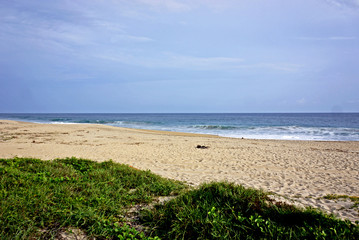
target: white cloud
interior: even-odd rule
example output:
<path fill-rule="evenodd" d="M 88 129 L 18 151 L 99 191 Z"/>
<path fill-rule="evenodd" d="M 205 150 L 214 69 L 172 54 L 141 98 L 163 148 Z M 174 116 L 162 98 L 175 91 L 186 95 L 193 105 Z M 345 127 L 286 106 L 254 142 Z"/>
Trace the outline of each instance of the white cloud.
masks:
<path fill-rule="evenodd" d="M 243 69 L 266 69 L 278 71 L 289 72 L 295 72 L 299 70 L 304 66 L 299 64 L 283 63 L 257 63 L 255 64 L 245 64 L 238 66 L 238 68 Z"/>
<path fill-rule="evenodd" d="M 86 50 L 94 48 L 98 49 L 108 47 L 112 44 L 116 46 L 124 42 L 144 43 L 154 41 L 150 37 L 132 34 L 120 21 L 117 21 L 117 17 L 112 15 L 105 11 L 92 11 L 88 5 L 82 7 L 77 3 L 68 2 L 60 7 L 54 3 L 51 7 L 46 5 L 40 6 L 34 11 L 28 10 L 35 6 L 29 3 L 23 7 L 13 4 L 0 8 L 0 37 L 9 41 L 17 42 L 24 47 L 35 50 L 44 50 L 50 52 L 51 54 L 56 53 L 86 54 Z M 106 10 L 110 9 L 106 6 Z M 85 50 L 81 53 L 82 49 Z"/>
<path fill-rule="evenodd" d="M 359 0 L 326 0 L 326 2 L 327 2 L 341 8 L 359 8 Z"/>
<path fill-rule="evenodd" d="M 352 40 L 356 40 L 359 38 L 352 36 L 333 36 L 329 37 L 300 37 L 294 38 L 299 40 L 316 41 L 332 41 L 330 40 L 338 41 L 345 40 L 343 41 Z"/>
<path fill-rule="evenodd" d="M 156 56 L 149 57 L 139 56 L 129 53 L 120 52 L 116 54 L 96 54 L 97 59 L 98 58 L 116 62 L 120 62 L 125 64 L 134 65 L 151 68 L 169 68 L 189 70 L 215 70 L 232 69 L 236 69 L 238 65 L 242 63 L 243 59 L 239 58 L 223 57 L 200 57 L 181 55 L 176 54 L 172 53 L 164 53 L 160 55 Z"/>
<path fill-rule="evenodd" d="M 166 54 L 168 58 L 168 62 L 170 66 L 175 67 L 184 67 L 205 68 L 216 68 L 214 69 L 223 68 L 232 68 L 243 62 L 243 59 L 239 58 L 221 57 L 199 57 L 180 55 L 173 54 L 169 53 L 171 54 Z"/>
<path fill-rule="evenodd" d="M 297 99 L 296 103 L 302 105 L 306 103 L 307 102 L 305 98 L 302 98 L 298 100 Z"/>
<path fill-rule="evenodd" d="M 189 4 L 185 4 L 183 1 L 169 0 L 138 0 L 138 2 L 149 6 L 152 8 L 160 10 L 164 9 L 167 10 L 174 11 L 178 11 L 178 12 L 191 10 L 191 6 Z"/>
<path fill-rule="evenodd" d="M 186 12 L 194 10 L 201 8 L 208 9 L 214 12 L 219 12 L 236 7 L 239 5 L 247 4 L 244 1 L 228 0 L 220 0 L 222 1 L 214 0 L 135 0 L 137 5 L 144 5 L 151 8 L 153 10 L 179 12 Z"/>
<path fill-rule="evenodd" d="M 160 55 L 144 57 L 144 56 L 123 51 L 116 54 L 112 53 L 104 54 L 105 53 L 97 54 L 95 57 L 115 62 L 119 62 L 125 64 L 134 65 L 151 68 L 167 68 L 189 70 L 204 70 L 208 71 L 219 70 L 229 70 L 252 69 L 261 69 L 284 72 L 296 72 L 303 68 L 304 65 L 287 63 L 260 63 L 246 64 L 244 59 L 240 58 L 226 57 L 221 56 L 217 57 L 202 57 L 183 55 L 172 53 L 164 53 Z"/>
<path fill-rule="evenodd" d="M 329 40 L 355 40 L 358 38 L 356 37 L 352 37 L 340 36 L 337 36 L 333 37 L 329 37 Z"/>
<path fill-rule="evenodd" d="M 130 41 L 139 42 L 150 42 L 155 40 L 152 39 L 147 37 L 141 36 L 125 35 L 120 35 L 119 38 L 122 39 Z"/>

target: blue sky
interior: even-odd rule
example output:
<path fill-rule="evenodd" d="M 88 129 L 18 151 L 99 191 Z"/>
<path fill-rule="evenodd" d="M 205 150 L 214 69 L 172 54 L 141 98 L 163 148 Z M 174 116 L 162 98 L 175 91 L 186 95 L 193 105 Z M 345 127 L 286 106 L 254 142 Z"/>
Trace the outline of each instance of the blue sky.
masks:
<path fill-rule="evenodd" d="M 359 0 L 141 0 L 30 0 L 1 0 L 0 8 L 0 112 L 160 112 L 330 112 L 334 111 L 359 112 Z"/>

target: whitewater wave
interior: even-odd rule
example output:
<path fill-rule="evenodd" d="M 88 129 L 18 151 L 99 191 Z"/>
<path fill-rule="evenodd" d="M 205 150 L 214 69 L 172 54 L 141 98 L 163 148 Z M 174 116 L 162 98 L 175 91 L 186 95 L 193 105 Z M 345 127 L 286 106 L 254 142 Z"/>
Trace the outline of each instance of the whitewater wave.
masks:
<path fill-rule="evenodd" d="M 218 125 L 196 125 L 188 127 L 191 128 L 200 129 L 213 130 L 232 130 L 237 129 L 239 128 L 234 126 Z"/>
<path fill-rule="evenodd" d="M 259 127 L 248 129 L 242 129 L 239 131 L 233 131 L 229 133 L 224 132 L 219 134 L 220 136 L 240 138 L 259 139 L 266 139 L 299 140 L 314 140 L 337 141 L 359 141 L 359 129 L 345 128 L 325 128 L 290 126 L 281 126 L 279 127 Z"/>

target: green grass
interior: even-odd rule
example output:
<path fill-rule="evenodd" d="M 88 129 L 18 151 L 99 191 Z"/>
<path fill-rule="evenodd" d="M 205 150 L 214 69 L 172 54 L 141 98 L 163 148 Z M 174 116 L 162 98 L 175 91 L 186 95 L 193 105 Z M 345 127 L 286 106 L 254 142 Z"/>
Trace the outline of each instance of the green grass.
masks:
<path fill-rule="evenodd" d="M 266 193 L 254 189 L 250 189 L 224 182 L 218 183 L 204 184 L 198 189 L 189 191 L 164 205 L 159 205 L 153 210 L 144 212 L 142 219 L 144 223 L 152 227 L 152 234 L 160 237 L 164 239 L 359 239 L 359 227 L 348 221 L 342 221 L 313 209 L 300 209 L 293 206 L 282 203 L 276 203 L 268 198 Z"/>
<path fill-rule="evenodd" d="M 148 171 L 140 171 L 126 165 L 117 164 L 111 161 L 100 163 L 87 160 L 73 158 L 50 161 L 44 161 L 26 158 L 16 158 L 12 159 L 0 159 L 0 239 L 52 239 L 61 231 L 71 226 L 82 229 L 90 236 L 94 236 L 98 239 L 120 239 L 123 234 L 141 235 L 122 223 L 124 221 L 123 216 L 127 208 L 136 204 L 149 203 L 153 201 L 154 196 L 164 196 L 177 193 L 186 186 L 182 183 L 168 180 L 160 177 Z"/>
<path fill-rule="evenodd" d="M 263 239 L 359 239 L 359 226 L 346 221 L 339 220 L 314 209 L 299 209 L 290 205 L 273 202 L 264 192 L 224 182 L 205 184 L 196 189 L 191 189 L 183 183 L 162 178 L 147 171 L 140 171 L 129 166 L 115 163 L 110 161 L 101 163 L 82 159 L 70 158 L 51 161 L 23 158 L 0 159 L 0 239 L 54 239 L 59 233 L 72 228 L 81 229 L 87 236 L 99 239 Z M 141 211 L 140 218 L 136 223 L 149 227 L 143 233 L 126 224 L 129 220 L 124 217 L 131 206 L 149 204 L 158 196 L 177 195 L 176 198 L 162 205 L 157 205 L 153 208 Z"/>

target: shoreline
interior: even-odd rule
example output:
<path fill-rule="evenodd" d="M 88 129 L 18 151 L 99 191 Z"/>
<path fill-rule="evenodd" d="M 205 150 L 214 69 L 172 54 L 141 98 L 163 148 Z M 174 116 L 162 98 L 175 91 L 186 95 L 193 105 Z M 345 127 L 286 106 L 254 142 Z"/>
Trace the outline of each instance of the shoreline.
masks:
<path fill-rule="evenodd" d="M 227 181 L 275 193 L 277 198 L 302 206 L 311 206 L 333 213 L 342 218 L 354 221 L 359 221 L 359 208 L 349 209 L 353 204 L 349 201 L 323 199 L 328 194 L 359 196 L 359 141 L 325 141 L 249 139 L 233 138 L 210 135 L 151 130 L 123 128 L 99 124 L 43 124 L 6 120 L 0 120 L 0 158 L 25 157 L 32 157 L 44 160 L 51 160 L 57 158 L 75 157 L 89 159 L 97 161 L 106 161 L 110 159 L 116 162 L 127 164 L 142 170 L 149 170 L 164 177 L 187 182 L 191 185 L 198 185 L 204 182 L 217 181 Z M 198 145 L 209 147 L 204 149 L 197 148 Z"/>
<path fill-rule="evenodd" d="M 151 129 L 135 128 L 129 127 L 115 126 L 110 124 L 98 123 L 93 123 L 59 122 L 36 122 L 17 120 L 0 119 L 0 122 L 6 122 L 6 121 L 23 123 L 51 125 L 82 125 L 87 126 L 91 125 L 104 126 L 113 127 L 122 129 L 135 130 L 141 132 L 146 132 L 163 135 L 167 134 L 168 135 L 191 136 L 214 137 L 222 138 L 239 139 L 266 141 L 283 141 L 318 142 L 359 142 L 359 140 L 318 140 L 296 139 L 280 139 L 272 138 L 274 139 L 268 138 L 254 138 L 238 137 L 224 136 L 213 134 L 202 133 L 186 132 L 177 131 L 161 130 Z"/>
<path fill-rule="evenodd" d="M 15 122 L 22 122 L 40 124 L 44 124 L 65 125 L 70 124 L 81 125 L 100 125 L 118 128 L 122 129 L 135 130 L 141 132 L 145 132 L 162 135 L 194 136 L 205 137 L 216 137 L 221 138 L 240 139 L 244 140 L 245 139 L 249 140 L 270 141 L 291 141 L 318 142 L 358 142 L 359 144 L 359 140 L 355 141 L 342 140 L 313 140 L 291 139 L 281 139 L 259 138 L 254 138 L 234 137 L 217 135 L 213 134 L 199 133 L 186 132 L 172 131 L 161 130 L 149 129 L 134 128 L 126 127 L 115 126 L 106 124 L 86 123 L 42 123 L 32 122 L 20 121 L 14 120 Z M 0 119 L 0 121 L 5 121 L 3 120 Z M 9 120 L 9 121 L 13 121 L 13 120 Z"/>
<path fill-rule="evenodd" d="M 17 113 L 12 114 L 0 113 L 0 119 L 5 119 L 19 121 L 25 121 L 48 124 L 66 124 L 70 123 L 81 124 L 102 124 L 110 126 L 131 128 L 138 129 L 148 129 L 157 130 L 217 135 L 224 137 L 253 139 L 266 140 L 289 140 L 294 141 L 298 140 L 311 141 L 359 141 L 359 113 L 180 113 L 176 114 L 166 113 L 73 113 Z"/>

